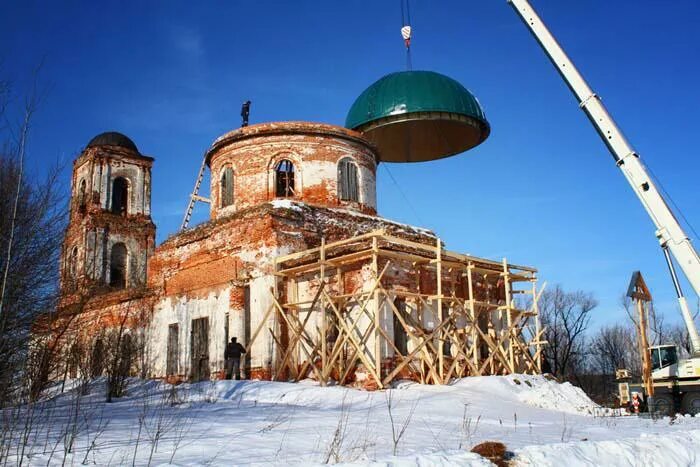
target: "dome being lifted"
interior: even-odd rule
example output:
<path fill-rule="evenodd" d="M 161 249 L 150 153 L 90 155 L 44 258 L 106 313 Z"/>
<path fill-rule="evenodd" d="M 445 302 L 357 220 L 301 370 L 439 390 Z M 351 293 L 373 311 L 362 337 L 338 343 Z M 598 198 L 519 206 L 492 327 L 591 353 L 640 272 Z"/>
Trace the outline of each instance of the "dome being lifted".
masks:
<path fill-rule="evenodd" d="M 104 132 L 91 139 L 87 146 L 87 147 L 108 146 L 115 146 L 127 149 L 137 153 L 139 152 L 134 142 L 124 134 L 117 132 Z"/>
<path fill-rule="evenodd" d="M 380 159 L 385 162 L 419 162 L 439 159 L 466 151 L 482 143 L 490 134 L 490 126 L 478 101 L 466 88 L 456 81 L 444 75 L 429 71 L 405 71 L 386 75 L 366 89 L 354 102 L 346 119 L 346 127 L 360 131 L 378 147 Z"/>

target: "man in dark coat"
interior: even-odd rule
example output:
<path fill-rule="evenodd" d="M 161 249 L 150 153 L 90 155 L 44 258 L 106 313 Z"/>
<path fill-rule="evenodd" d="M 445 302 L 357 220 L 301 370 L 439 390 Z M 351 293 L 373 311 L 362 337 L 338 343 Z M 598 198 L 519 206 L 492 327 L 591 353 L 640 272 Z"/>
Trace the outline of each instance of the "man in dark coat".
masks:
<path fill-rule="evenodd" d="M 246 353 L 245 348 L 238 342 L 236 337 L 232 337 L 230 342 L 226 346 L 224 358 L 226 363 L 226 379 L 231 379 L 234 372 L 235 374 L 235 379 L 240 381 L 240 360 L 242 354 Z"/>

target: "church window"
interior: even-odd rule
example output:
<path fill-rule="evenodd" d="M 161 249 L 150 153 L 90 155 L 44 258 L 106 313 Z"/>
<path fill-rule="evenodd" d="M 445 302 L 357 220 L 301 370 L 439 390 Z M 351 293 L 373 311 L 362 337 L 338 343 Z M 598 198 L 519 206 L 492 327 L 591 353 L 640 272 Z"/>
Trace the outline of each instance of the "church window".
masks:
<path fill-rule="evenodd" d="M 295 171 L 293 163 L 286 159 L 282 159 L 276 166 L 275 172 L 276 184 L 276 197 L 290 197 L 295 195 Z"/>
<path fill-rule="evenodd" d="M 339 196 L 341 200 L 348 201 L 359 201 L 358 178 L 358 173 L 357 166 L 351 158 L 344 158 L 339 162 L 338 169 L 338 176 Z"/>
<path fill-rule="evenodd" d="M 221 199 L 221 207 L 226 207 L 232 205 L 234 200 L 234 175 L 233 170 L 230 166 L 226 166 L 222 172 L 220 185 L 221 189 L 220 193 Z"/>

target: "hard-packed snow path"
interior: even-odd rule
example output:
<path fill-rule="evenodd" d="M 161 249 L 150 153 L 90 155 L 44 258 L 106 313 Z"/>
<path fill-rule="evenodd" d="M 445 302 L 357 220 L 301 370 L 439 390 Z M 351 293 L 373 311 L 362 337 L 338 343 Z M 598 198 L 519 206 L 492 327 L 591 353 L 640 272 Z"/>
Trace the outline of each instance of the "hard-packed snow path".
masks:
<path fill-rule="evenodd" d="M 685 417 L 653 420 L 628 416 L 611 416 L 591 402 L 578 388 L 536 376 L 513 375 L 504 377 L 483 377 L 462 379 L 449 386 L 423 386 L 407 382 L 387 391 L 366 392 L 342 387 L 319 387 L 312 381 L 297 384 L 255 381 L 222 381 L 172 386 L 156 381 L 131 381 L 127 396 L 112 403 L 104 404 L 102 382 L 92 383 L 89 395 L 79 397 L 75 388 L 56 395 L 34 411 L 30 430 L 20 418 L 13 428 L 13 447 L 9 464 L 39 465 L 73 465 L 272 465 L 340 463 L 407 466 L 416 465 L 490 465 L 484 459 L 467 451 L 482 441 L 503 441 L 517 465 L 618 465 L 623 466 L 700 465 L 700 418 Z"/>

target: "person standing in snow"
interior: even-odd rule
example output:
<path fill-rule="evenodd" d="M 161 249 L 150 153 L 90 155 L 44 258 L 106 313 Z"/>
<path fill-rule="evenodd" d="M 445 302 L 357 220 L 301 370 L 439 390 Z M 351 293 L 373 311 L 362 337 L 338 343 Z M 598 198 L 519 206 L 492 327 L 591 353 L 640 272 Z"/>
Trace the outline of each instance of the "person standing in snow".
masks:
<path fill-rule="evenodd" d="M 246 353 L 245 348 L 238 342 L 236 337 L 232 337 L 230 342 L 226 346 L 224 358 L 226 363 L 226 379 L 232 379 L 232 374 L 235 373 L 235 379 L 240 381 L 240 360 L 242 354 Z"/>

